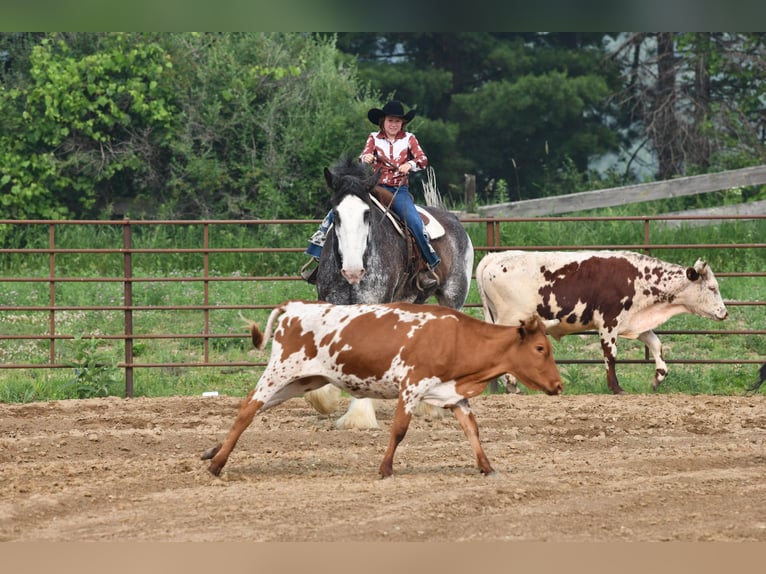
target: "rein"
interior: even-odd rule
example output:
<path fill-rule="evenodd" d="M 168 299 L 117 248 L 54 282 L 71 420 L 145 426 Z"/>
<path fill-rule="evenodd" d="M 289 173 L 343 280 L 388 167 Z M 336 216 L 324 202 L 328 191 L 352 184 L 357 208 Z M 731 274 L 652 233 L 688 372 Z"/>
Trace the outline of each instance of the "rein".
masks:
<path fill-rule="evenodd" d="M 385 208 L 382 216 L 378 222 L 374 223 L 375 226 L 380 225 L 385 219 L 388 215 L 391 207 L 392 206 L 401 187 L 402 186 L 398 186 L 393 194 L 392 198 L 388 205 L 384 205 Z M 405 229 L 405 236 L 406 234 L 406 221 L 404 221 Z M 382 206 L 383 202 L 378 201 Z"/>
<path fill-rule="evenodd" d="M 407 249 L 406 261 L 408 262 L 408 274 L 415 272 L 418 267 L 417 263 L 418 257 L 416 254 L 416 245 L 414 245 L 414 238 L 408 231 L 407 223 L 405 218 L 397 218 L 398 223 L 392 219 L 392 225 L 403 238 Z M 393 193 L 391 200 L 386 206 L 371 190 L 369 196 L 372 202 L 382 209 L 382 214 L 379 220 L 371 224 L 371 230 L 384 222 L 389 215 L 390 209 L 394 202 L 397 195 L 402 187 L 400 185 Z"/>

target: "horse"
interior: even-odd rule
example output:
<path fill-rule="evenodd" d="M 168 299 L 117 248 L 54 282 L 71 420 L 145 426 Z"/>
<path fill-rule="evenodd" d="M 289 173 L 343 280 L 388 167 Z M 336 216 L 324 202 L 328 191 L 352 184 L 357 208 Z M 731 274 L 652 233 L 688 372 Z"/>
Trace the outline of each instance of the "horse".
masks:
<path fill-rule="evenodd" d="M 433 295 L 439 304 L 461 310 L 467 298 L 473 271 L 474 249 L 469 236 L 457 217 L 439 205 L 418 206 L 433 247 L 442 261 L 434 270 L 440 280 L 433 286 L 424 290 L 418 283 L 417 275 L 424 267 L 421 254 L 410 235 L 393 221 L 393 213 L 386 209 L 394 197 L 390 191 L 377 185 L 379 175 L 353 158 L 347 157 L 339 161 L 330 169 L 324 168 L 325 183 L 335 193 L 331 201 L 334 222 L 327 235 L 318 266 L 316 286 L 319 299 L 333 304 L 384 303 L 400 301 L 423 304 Z M 346 413 L 335 423 L 338 428 L 378 428 L 372 399 L 353 399 Z M 335 410 L 341 394 L 333 384 L 304 394 L 316 410 L 327 415 Z"/>

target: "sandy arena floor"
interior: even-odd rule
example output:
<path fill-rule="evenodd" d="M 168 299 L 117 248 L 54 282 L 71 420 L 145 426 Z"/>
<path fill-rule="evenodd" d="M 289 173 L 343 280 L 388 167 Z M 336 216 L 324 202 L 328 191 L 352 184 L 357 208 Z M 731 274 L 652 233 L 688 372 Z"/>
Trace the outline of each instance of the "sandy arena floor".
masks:
<path fill-rule="evenodd" d="M 302 399 L 294 399 L 257 417 L 240 441 L 219 479 L 210 475 L 199 455 L 224 437 L 234 418 L 239 399 L 226 397 L 114 398 L 0 406 L 0 541 L 278 541 L 283 542 L 478 541 L 766 541 L 766 396 L 738 397 L 667 395 L 592 396 L 492 395 L 472 400 L 484 446 L 498 476 L 484 477 L 477 472 L 469 444 L 452 416 L 415 419 L 396 456 L 393 479 L 380 480 L 376 472 L 387 442 L 394 402 L 379 404 L 380 431 L 339 431 L 334 428 L 335 417 L 320 416 Z"/>

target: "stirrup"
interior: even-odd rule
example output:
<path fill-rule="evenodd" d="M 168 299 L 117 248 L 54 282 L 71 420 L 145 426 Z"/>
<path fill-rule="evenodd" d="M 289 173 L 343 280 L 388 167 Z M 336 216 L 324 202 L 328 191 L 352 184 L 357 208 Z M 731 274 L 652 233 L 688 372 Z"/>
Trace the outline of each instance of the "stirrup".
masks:
<path fill-rule="evenodd" d="M 301 277 L 310 284 L 316 284 L 318 272 L 318 262 L 316 258 L 312 257 L 301 267 L 300 273 Z M 308 269 L 313 262 L 317 262 L 317 265 L 312 269 Z"/>
<path fill-rule="evenodd" d="M 416 286 L 420 291 L 424 291 L 432 288 L 438 286 L 440 282 L 438 276 L 433 269 L 429 268 L 420 272 L 416 275 Z"/>

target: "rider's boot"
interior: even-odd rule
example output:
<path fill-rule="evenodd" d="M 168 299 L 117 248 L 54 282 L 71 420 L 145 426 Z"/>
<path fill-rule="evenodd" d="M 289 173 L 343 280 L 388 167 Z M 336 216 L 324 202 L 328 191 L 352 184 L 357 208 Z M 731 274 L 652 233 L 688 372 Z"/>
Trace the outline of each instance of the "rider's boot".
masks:
<path fill-rule="evenodd" d="M 302 266 L 300 273 L 301 277 L 310 284 L 316 284 L 318 272 L 318 258 L 312 257 Z"/>
<path fill-rule="evenodd" d="M 318 263 L 321 253 L 322 248 L 325 243 L 330 224 L 329 214 L 322 223 L 317 231 L 315 231 L 309 241 L 309 245 L 305 252 L 311 258 L 302 267 L 300 271 L 301 277 L 310 284 L 316 284 L 318 269 Z M 316 263 L 313 267 L 311 266 Z"/>
<path fill-rule="evenodd" d="M 418 273 L 417 284 L 421 290 L 427 290 L 439 285 L 440 280 L 434 269 L 440 264 L 441 260 L 432 247 L 430 242 L 430 238 L 427 233 L 424 234 L 428 246 L 429 252 L 426 258 L 428 263 L 428 268 Z"/>

